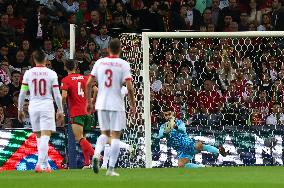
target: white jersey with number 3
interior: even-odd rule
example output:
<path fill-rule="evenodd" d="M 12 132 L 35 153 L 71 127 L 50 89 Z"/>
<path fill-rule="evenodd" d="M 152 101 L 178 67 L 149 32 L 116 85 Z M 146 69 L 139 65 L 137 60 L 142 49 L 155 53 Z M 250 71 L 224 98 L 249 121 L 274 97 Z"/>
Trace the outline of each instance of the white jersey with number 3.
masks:
<path fill-rule="evenodd" d="M 98 110 L 121 111 L 125 111 L 124 99 L 121 92 L 121 89 L 124 82 L 129 79 L 132 79 L 130 68 L 130 66 L 128 62 L 116 57 L 108 57 L 97 60 L 91 72 L 91 75 L 94 76 L 98 83 L 98 91 L 95 108 Z"/>
<path fill-rule="evenodd" d="M 53 88 L 55 87 L 59 87 L 58 82 L 58 78 L 56 72 L 46 67 L 35 67 L 25 72 L 22 84 L 24 85 L 28 85 L 30 96 L 29 108 L 30 110 L 39 111 L 54 111 L 53 96 Z"/>

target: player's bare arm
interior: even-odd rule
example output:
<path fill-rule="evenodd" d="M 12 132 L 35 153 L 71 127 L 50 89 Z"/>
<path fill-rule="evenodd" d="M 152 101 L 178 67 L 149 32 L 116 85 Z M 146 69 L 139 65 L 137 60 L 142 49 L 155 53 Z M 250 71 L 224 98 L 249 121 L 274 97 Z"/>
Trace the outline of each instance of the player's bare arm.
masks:
<path fill-rule="evenodd" d="M 63 108 L 62 101 L 62 97 L 59 90 L 59 87 L 53 87 L 53 92 L 55 101 L 58 108 L 58 110 L 56 114 L 56 118 L 58 126 L 59 125 L 63 125 L 64 123 L 64 117 Z"/>
<path fill-rule="evenodd" d="M 93 106 L 91 96 L 92 90 L 92 86 L 94 81 L 94 77 L 93 76 L 89 76 L 88 80 L 86 84 L 86 90 L 87 106 L 87 112 L 89 113 L 93 112 L 92 111 Z"/>
<path fill-rule="evenodd" d="M 97 92 L 98 94 L 98 88 L 95 86 L 93 86 L 93 94 L 92 99 L 93 97 L 92 102 L 94 106 L 96 102 Z"/>
<path fill-rule="evenodd" d="M 63 105 L 67 105 L 67 98 L 68 92 L 66 90 L 62 90 L 62 101 Z"/>
<path fill-rule="evenodd" d="M 134 95 L 134 90 L 133 86 L 132 81 L 133 80 L 129 79 L 126 81 L 126 85 L 128 92 L 128 96 L 130 104 L 130 110 L 132 114 L 135 114 L 136 112 L 136 101 Z"/>

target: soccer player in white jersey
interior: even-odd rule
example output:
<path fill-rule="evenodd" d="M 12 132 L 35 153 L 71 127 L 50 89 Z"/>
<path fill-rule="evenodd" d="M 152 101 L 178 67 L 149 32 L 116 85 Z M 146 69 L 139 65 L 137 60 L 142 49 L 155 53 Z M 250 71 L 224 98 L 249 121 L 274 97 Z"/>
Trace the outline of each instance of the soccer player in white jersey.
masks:
<path fill-rule="evenodd" d="M 39 50 L 33 54 L 36 67 L 33 68 L 25 72 L 22 83 L 18 104 L 18 118 L 21 123 L 24 119 L 24 115 L 23 108 L 25 97 L 28 90 L 30 94 L 29 113 L 33 132 L 36 134 L 37 139 L 38 157 L 38 161 L 35 168 L 35 172 L 51 172 L 50 164 L 49 166 L 48 162 L 48 145 L 50 137 L 52 132 L 56 131 L 55 112 L 53 100 L 53 95 L 55 101 L 58 108 L 56 118 L 59 124 L 63 123 L 64 115 L 63 113 L 62 100 L 59 89 L 58 80 L 57 74 L 52 70 L 45 67 L 45 63 L 47 59 L 46 55 L 43 51 Z"/>
<path fill-rule="evenodd" d="M 134 93 L 134 89 L 132 83 L 132 78 L 129 63 L 119 58 L 121 50 L 121 45 L 119 39 L 113 39 L 109 44 L 109 48 L 108 48 L 110 56 L 105 58 L 99 59 L 95 64 L 88 79 L 86 91 L 87 91 L 87 111 L 91 112 L 93 108 L 91 97 L 92 85 L 94 80 L 96 80 L 98 84 L 98 90 L 95 107 L 97 111 L 101 134 L 97 140 L 95 151 L 93 158 L 93 171 L 98 174 L 99 170 L 99 156 L 109 138 L 111 138 L 110 155 L 109 166 L 106 175 L 109 176 L 119 176 L 119 174 L 113 171 L 116 164 L 120 149 L 119 144 L 120 142 L 121 130 L 126 128 L 126 118 L 124 102 L 121 92 L 122 85 L 125 83 L 127 88 L 130 105 L 130 110 L 133 115 L 136 111 L 136 107 Z"/>

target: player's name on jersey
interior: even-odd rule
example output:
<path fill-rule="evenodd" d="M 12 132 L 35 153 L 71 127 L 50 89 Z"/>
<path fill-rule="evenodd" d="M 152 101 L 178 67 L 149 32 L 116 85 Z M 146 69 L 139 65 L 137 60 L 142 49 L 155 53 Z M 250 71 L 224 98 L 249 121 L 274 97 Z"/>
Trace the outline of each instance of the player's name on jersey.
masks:
<path fill-rule="evenodd" d="M 32 75 L 35 76 L 48 76 L 48 72 L 32 72 Z"/>
<path fill-rule="evenodd" d="M 112 66 L 118 67 L 122 67 L 122 65 L 120 63 L 116 62 L 104 62 L 100 63 L 103 65 Z"/>
<path fill-rule="evenodd" d="M 85 78 L 82 76 L 78 76 L 74 77 L 71 77 L 72 80 L 83 80 Z"/>

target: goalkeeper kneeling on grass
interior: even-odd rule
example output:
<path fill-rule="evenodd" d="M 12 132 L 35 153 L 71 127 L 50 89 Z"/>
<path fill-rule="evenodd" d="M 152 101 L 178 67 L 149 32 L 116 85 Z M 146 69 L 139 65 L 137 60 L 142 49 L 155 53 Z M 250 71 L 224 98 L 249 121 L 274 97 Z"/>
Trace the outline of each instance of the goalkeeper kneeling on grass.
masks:
<path fill-rule="evenodd" d="M 178 167 L 192 168 L 196 168 L 205 167 L 205 165 L 201 165 L 192 163 L 190 161 L 194 158 L 195 154 L 199 153 L 202 151 L 206 151 L 213 154 L 218 156 L 220 154 L 223 156 L 227 155 L 224 149 L 221 145 L 219 149 L 213 146 L 205 144 L 199 141 L 195 141 L 194 139 L 189 137 L 186 131 L 185 123 L 184 122 L 180 120 L 175 118 L 174 113 L 170 108 L 165 106 L 164 108 L 163 106 L 163 114 L 166 121 L 166 123 L 162 124 L 159 131 L 159 138 L 166 138 L 169 145 L 171 147 L 177 151 L 178 161 Z"/>

